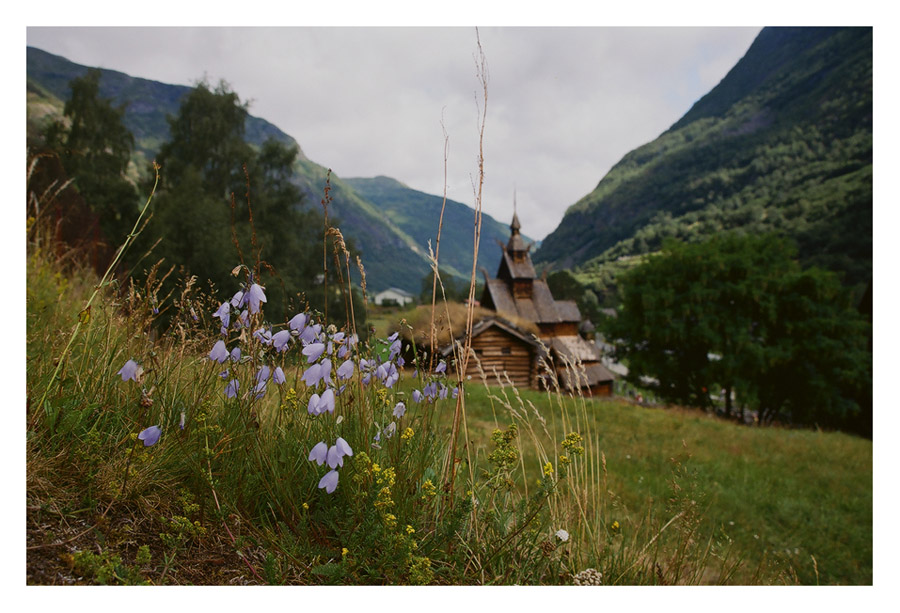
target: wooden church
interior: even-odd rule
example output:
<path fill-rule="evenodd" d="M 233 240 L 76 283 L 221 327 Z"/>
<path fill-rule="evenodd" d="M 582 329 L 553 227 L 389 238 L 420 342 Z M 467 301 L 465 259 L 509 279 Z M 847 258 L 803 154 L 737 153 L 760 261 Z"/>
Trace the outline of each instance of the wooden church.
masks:
<path fill-rule="evenodd" d="M 484 318 L 472 330 L 472 347 L 485 373 L 489 376 L 505 372 L 513 384 L 524 387 L 553 387 L 546 369 L 553 368 L 561 389 L 568 391 L 580 390 L 591 395 L 611 395 L 614 376 L 602 364 L 599 349 L 579 335 L 581 315 L 575 301 L 555 300 L 545 280 L 537 278 L 530 254 L 531 245 L 526 245 L 520 233 L 520 224 L 515 212 L 510 226 L 511 235 L 505 247 L 500 243 L 502 254 L 496 278 L 491 278 L 484 269 L 485 285 L 480 306 L 496 312 L 497 316 Z M 478 368 L 471 359 L 468 370 Z"/>

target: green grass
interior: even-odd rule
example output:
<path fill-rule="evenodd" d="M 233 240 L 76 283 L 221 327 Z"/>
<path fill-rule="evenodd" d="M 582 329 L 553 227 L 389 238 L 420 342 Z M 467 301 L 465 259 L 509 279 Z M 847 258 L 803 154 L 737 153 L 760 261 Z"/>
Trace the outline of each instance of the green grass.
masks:
<path fill-rule="evenodd" d="M 872 442 L 842 433 L 740 426 L 693 410 L 644 408 L 621 401 L 586 400 L 587 429 L 597 433 L 596 447 L 606 458 L 609 490 L 615 495 L 618 510 L 608 519 L 636 524 L 651 503 L 665 503 L 671 494 L 673 459 L 678 458 L 693 477 L 704 517 L 702 532 L 707 538 L 730 538 L 745 562 L 736 576 L 737 582 L 750 582 L 759 567 L 770 577 L 781 572 L 806 584 L 872 584 Z M 469 432 L 478 449 L 487 449 L 489 430 L 510 423 L 509 411 L 489 397 L 500 394 L 499 388 L 470 387 L 468 403 Z M 550 431 L 564 436 L 562 423 L 553 423 L 554 396 L 531 390 L 520 390 L 521 399 L 531 402 L 547 420 Z M 529 457 L 535 472 L 539 472 L 535 458 Z"/>
<path fill-rule="evenodd" d="M 288 381 L 298 395 L 274 389 L 260 402 L 223 400 L 219 368 L 203 359 L 218 336 L 213 302 L 191 289 L 164 302 L 175 324 L 158 338 L 151 310 L 152 283 L 120 293 L 104 287 L 73 341 L 75 325 L 98 280 L 88 272 L 64 269 L 35 243 L 30 247 L 27 271 L 28 507 L 29 584 L 68 574 L 85 583 L 291 583 L 566 584 L 587 567 L 600 570 L 605 584 L 872 584 L 872 442 L 837 433 L 743 427 L 685 410 L 662 410 L 468 382 L 452 486 L 445 466 L 455 403 L 449 398 L 432 405 L 415 405 L 409 397 L 425 383 L 408 372 L 397 388 L 351 386 L 333 415 L 307 416 L 306 403 L 312 392 L 297 382 L 296 356 L 284 361 Z M 306 459 L 312 444 L 341 435 L 357 450 L 341 469 L 340 485 L 331 496 L 316 486 L 325 471 Z M 392 421 L 391 410 L 401 398 L 408 406 L 394 437 L 371 448 L 372 434 Z M 140 359 L 146 370 L 141 387 L 115 375 L 128 358 Z M 162 424 L 161 443 L 146 449 L 134 438 L 145 426 Z M 563 447 L 567 435 L 580 434 L 583 455 Z M 181 409 L 188 415 L 185 431 L 176 429 Z M 554 536 L 562 528 L 572 536 L 566 543 Z M 57 361 L 67 346 L 72 348 L 57 372 Z M 142 386 L 153 400 L 148 408 L 142 400 Z M 253 375 L 246 364 L 244 390 Z"/>

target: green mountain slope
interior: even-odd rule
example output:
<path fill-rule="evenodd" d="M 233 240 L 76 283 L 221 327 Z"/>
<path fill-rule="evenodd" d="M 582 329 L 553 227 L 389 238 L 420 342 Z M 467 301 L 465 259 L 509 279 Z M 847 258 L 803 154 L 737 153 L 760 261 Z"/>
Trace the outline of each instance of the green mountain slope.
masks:
<path fill-rule="evenodd" d="M 336 220 L 344 236 L 352 240 L 365 266 L 369 290 L 378 290 L 393 286 L 417 293 L 430 268 L 425 253 L 416 241 L 395 225 L 374 205 L 359 195 L 336 175 L 331 174 L 329 219 Z M 189 87 L 165 84 L 133 77 L 117 71 L 101 70 L 100 95 L 126 107 L 124 124 L 135 135 L 136 147 L 134 161 L 138 169 L 146 169 L 160 147 L 170 137 L 167 116 L 176 114 L 183 96 L 190 91 Z M 85 74 L 89 68 L 29 46 L 27 53 L 28 124 L 32 133 L 52 118 L 60 116 L 69 92 L 69 81 Z M 305 156 L 295 140 L 272 124 L 261 118 L 249 116 L 245 126 L 245 139 L 257 147 L 270 138 L 298 147 L 299 153 L 294 180 L 305 195 L 306 205 L 318 207 L 324 195 L 328 171 Z M 354 279 L 358 279 L 354 264 Z"/>
<path fill-rule="evenodd" d="M 730 228 L 749 232 L 776 231 L 796 239 L 804 263 L 821 265 L 843 273 L 847 284 L 861 286 L 871 281 L 872 237 L 872 30 L 868 28 L 765 28 L 742 59 L 718 85 L 658 139 L 627 154 L 600 182 L 595 190 L 570 207 L 558 228 L 544 240 L 534 259 L 560 267 L 578 266 L 588 276 L 622 257 L 655 251 L 668 235 L 690 242 Z"/>
<path fill-rule="evenodd" d="M 435 249 L 443 198 L 412 189 L 392 178 L 381 176 L 373 178 L 353 178 L 344 180 L 360 195 L 377 206 L 395 226 L 412 238 L 423 252 L 427 253 L 429 243 Z M 448 199 L 444 211 L 439 258 L 441 267 L 467 280 L 471 274 L 474 222 L 474 210 L 464 204 Z M 504 244 L 509 238 L 509 221 L 499 222 L 487 214 L 483 214 L 478 266 L 486 268 L 493 275 L 499 262 L 500 254 L 497 240 Z"/>

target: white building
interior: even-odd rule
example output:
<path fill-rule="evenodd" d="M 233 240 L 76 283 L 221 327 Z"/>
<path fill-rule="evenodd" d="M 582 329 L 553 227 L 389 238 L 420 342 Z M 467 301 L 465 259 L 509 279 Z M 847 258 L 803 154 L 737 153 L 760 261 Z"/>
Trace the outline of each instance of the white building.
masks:
<path fill-rule="evenodd" d="M 390 305 L 395 305 L 404 306 L 414 301 L 414 296 L 404 290 L 397 288 L 390 288 L 376 294 L 374 298 L 374 303 L 379 306 Z"/>

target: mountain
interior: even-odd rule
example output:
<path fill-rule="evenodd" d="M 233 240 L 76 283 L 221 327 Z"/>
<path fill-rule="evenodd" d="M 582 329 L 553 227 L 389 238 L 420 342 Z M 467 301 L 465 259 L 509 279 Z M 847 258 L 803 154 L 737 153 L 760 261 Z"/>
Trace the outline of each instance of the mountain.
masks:
<path fill-rule="evenodd" d="M 383 176 L 372 178 L 351 178 L 343 180 L 363 197 L 377 206 L 395 226 L 409 236 L 426 252 L 430 241 L 431 249 L 435 249 L 443 198 L 415 190 L 394 179 Z M 465 279 L 469 278 L 472 265 L 472 250 L 474 226 L 474 210 L 467 205 L 448 199 L 444 210 L 439 257 L 440 267 Z M 500 259 L 500 249 L 496 242 L 504 244 L 508 241 L 510 233 L 508 221 L 502 223 L 483 213 L 478 265 L 494 273 Z M 533 241 L 523 236 L 529 243 Z"/>
<path fill-rule="evenodd" d="M 542 243 L 534 260 L 558 268 L 577 266 L 585 276 L 599 275 L 603 268 L 632 256 L 657 250 L 665 236 L 692 242 L 725 230 L 752 232 L 772 231 L 790 236 L 797 242 L 801 261 L 841 272 L 847 284 L 863 289 L 872 279 L 872 28 L 765 28 L 726 77 L 659 138 L 629 153 L 606 174 L 594 190 L 569 208 L 559 226 Z"/>
<path fill-rule="evenodd" d="M 330 181 L 329 219 L 335 220 L 346 238 L 351 238 L 366 270 L 368 288 L 371 292 L 395 286 L 417 294 L 421 287 L 421 281 L 430 271 L 426 247 L 410 236 L 374 204 L 359 194 L 336 174 L 317 164 L 304 155 L 296 140 L 263 118 L 248 116 L 245 126 L 245 140 L 257 147 L 270 138 L 296 146 L 299 152 L 293 179 L 303 192 L 308 206 L 319 207 L 326 187 L 326 181 Z M 136 168 L 143 172 L 169 136 L 168 116 L 177 114 L 181 100 L 192 88 L 138 78 L 116 71 L 101 69 L 100 96 L 112 100 L 115 105 L 125 105 L 124 123 L 134 136 L 136 143 L 133 159 Z M 69 94 L 70 81 L 85 74 L 89 68 L 33 47 L 27 47 L 27 85 L 29 134 L 34 134 L 51 119 L 60 117 Z M 448 243 L 445 252 L 448 258 L 457 247 Z M 471 246 L 460 245 L 458 249 L 467 249 L 471 254 Z"/>

